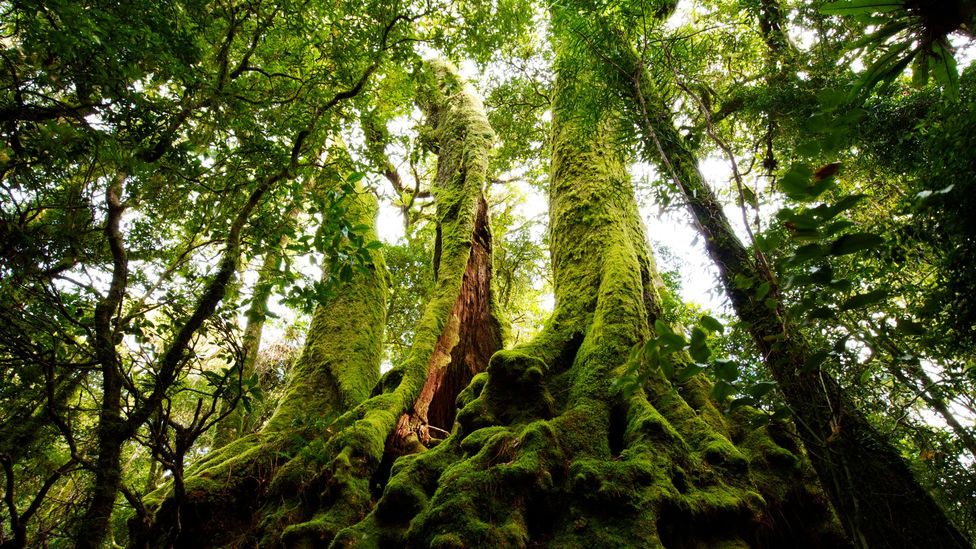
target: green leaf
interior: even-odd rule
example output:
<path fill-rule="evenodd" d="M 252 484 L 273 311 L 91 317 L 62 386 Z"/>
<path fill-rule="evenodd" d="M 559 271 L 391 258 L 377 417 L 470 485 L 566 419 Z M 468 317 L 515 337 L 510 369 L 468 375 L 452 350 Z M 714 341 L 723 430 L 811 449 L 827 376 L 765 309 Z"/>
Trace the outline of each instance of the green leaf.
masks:
<path fill-rule="evenodd" d="M 853 233 L 844 235 L 835 240 L 830 247 L 830 255 L 839 256 L 851 254 L 875 248 L 884 243 L 884 239 L 874 233 Z"/>
<path fill-rule="evenodd" d="M 636 392 L 640 388 L 640 384 L 636 378 L 631 376 L 623 376 L 614 380 L 610 388 L 615 391 L 619 391 L 623 395 L 628 397 Z"/>
<path fill-rule="evenodd" d="M 864 194 L 856 194 L 846 196 L 838 201 L 834 204 L 825 208 L 823 219 L 826 220 L 834 217 L 840 213 L 854 207 L 863 201 L 868 196 Z"/>
<path fill-rule="evenodd" d="M 747 396 L 734 399 L 729 406 L 729 410 L 730 412 L 746 406 L 753 406 L 756 404 L 756 400 L 751 397 Z"/>
<path fill-rule="evenodd" d="M 833 268 L 829 265 L 824 265 L 813 268 L 810 274 L 810 280 L 816 284 L 825 285 L 829 283 L 833 280 Z"/>
<path fill-rule="evenodd" d="M 788 407 L 782 406 L 776 409 L 772 415 L 770 419 L 777 420 L 783 420 L 789 418 L 792 414 L 791 410 Z"/>
<path fill-rule="evenodd" d="M 723 333 L 724 328 L 723 324 L 718 320 L 711 316 L 707 315 L 703 315 L 700 319 L 700 325 L 705 329 L 711 332 Z"/>
<path fill-rule="evenodd" d="M 692 330 L 691 340 L 690 344 L 689 351 L 693 359 L 698 362 L 706 362 L 712 354 L 707 344 L 707 335 L 700 327 L 694 327 Z"/>
<path fill-rule="evenodd" d="M 913 52 L 903 58 L 899 57 L 912 47 L 912 42 L 902 42 L 895 45 L 873 63 L 860 77 L 851 90 L 851 96 L 856 97 L 869 90 L 879 83 L 897 76 L 911 61 L 914 56 Z"/>
<path fill-rule="evenodd" d="M 823 257 L 827 252 L 820 244 L 809 244 L 798 247 L 789 260 L 792 264 L 800 264 L 815 259 Z"/>
<path fill-rule="evenodd" d="M 739 378 L 739 369 L 737 364 L 734 360 L 726 359 L 715 360 L 714 371 L 717 378 L 728 382 L 732 382 Z"/>
<path fill-rule="evenodd" d="M 820 10 L 824 15 L 851 15 L 898 11 L 905 9 L 904 0 L 841 0 L 823 6 Z"/>
<path fill-rule="evenodd" d="M 654 323 L 654 329 L 656 333 L 660 336 L 666 333 L 673 333 L 673 329 L 660 319 L 656 319 Z"/>
<path fill-rule="evenodd" d="M 734 287 L 740 290 L 746 290 L 753 287 L 755 283 L 755 279 L 751 277 L 740 274 L 736 274 L 733 279 L 733 283 Z"/>
<path fill-rule="evenodd" d="M 908 28 L 910 21 L 897 19 L 883 25 L 876 31 L 860 39 L 849 45 L 847 49 L 854 50 L 862 48 L 869 45 L 877 46 L 882 44 L 890 37 Z"/>
<path fill-rule="evenodd" d="M 735 392 L 735 388 L 729 383 L 723 380 L 719 380 L 713 385 L 711 394 L 714 399 L 719 402 L 723 402 L 731 395 Z"/>
<path fill-rule="evenodd" d="M 790 169 L 779 178 L 778 183 L 780 187 L 787 196 L 796 200 L 802 200 L 810 197 L 810 193 L 809 184 L 813 175 L 812 169 L 807 164 L 794 164 Z"/>
<path fill-rule="evenodd" d="M 757 287 L 756 291 L 754 296 L 756 300 L 763 300 L 769 293 L 771 289 L 771 284 L 769 281 L 765 281 Z"/>
<path fill-rule="evenodd" d="M 679 351 L 689 344 L 682 335 L 674 333 L 666 333 L 659 336 L 662 346 L 662 352 L 671 352 L 671 353 Z"/>
<path fill-rule="evenodd" d="M 925 335 L 926 331 L 923 325 L 912 320 L 903 318 L 897 321 L 897 325 L 896 332 L 905 335 L 920 336 Z"/>
<path fill-rule="evenodd" d="M 888 294 L 887 290 L 881 289 L 855 295 L 845 300 L 840 306 L 840 310 L 844 311 L 857 309 L 871 305 L 883 301 Z"/>
<path fill-rule="evenodd" d="M 776 383 L 772 382 L 759 382 L 746 388 L 744 392 L 756 399 L 760 399 L 770 392 L 776 387 Z"/>
<path fill-rule="evenodd" d="M 952 54 L 945 46 L 944 42 L 944 38 L 933 43 L 931 53 L 932 58 L 931 68 L 936 81 L 943 85 L 947 94 L 952 99 L 959 100 L 959 90 L 958 71 L 955 59 Z"/>
<path fill-rule="evenodd" d="M 921 54 L 923 55 L 917 55 L 912 66 L 912 85 L 917 88 L 922 88 L 928 83 L 931 71 L 930 70 L 929 55 Z"/>
<path fill-rule="evenodd" d="M 665 377 L 669 380 L 673 380 L 675 375 L 674 365 L 670 358 L 662 357 L 659 362 L 659 366 L 661 370 Z"/>
<path fill-rule="evenodd" d="M 814 371 L 820 367 L 828 357 L 829 353 L 826 351 L 818 351 L 809 356 L 800 370 L 804 373 L 808 373 Z"/>
<path fill-rule="evenodd" d="M 680 383 L 686 382 L 706 369 L 705 367 L 699 364 L 690 364 L 682 369 L 675 378 L 675 382 Z"/>

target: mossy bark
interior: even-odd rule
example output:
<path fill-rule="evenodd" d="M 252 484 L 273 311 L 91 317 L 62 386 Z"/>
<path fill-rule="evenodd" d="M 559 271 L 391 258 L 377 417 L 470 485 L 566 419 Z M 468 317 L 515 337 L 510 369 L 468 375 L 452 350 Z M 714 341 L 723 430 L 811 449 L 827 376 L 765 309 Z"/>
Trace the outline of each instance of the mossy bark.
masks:
<path fill-rule="evenodd" d="M 591 56 L 578 49 L 562 12 L 553 17 L 558 80 L 553 109 L 554 136 L 550 190 L 551 244 L 556 308 L 544 331 L 532 343 L 494 354 L 485 373 L 477 374 L 459 397 L 455 431 L 432 449 L 397 459 L 371 513 L 362 522 L 340 531 L 332 546 L 393 547 L 523 547 L 534 545 L 583 547 L 796 546 L 843 546 L 845 541 L 817 487 L 810 469 L 782 425 L 759 431 L 746 428 L 747 412 L 732 420 L 723 417 L 709 399 L 707 382 L 699 377 L 681 386 L 671 386 L 663 376 L 654 375 L 640 393 L 628 397 L 611 388 L 632 348 L 650 337 L 649 323 L 659 317 L 663 296 L 627 174 L 616 112 L 602 110 L 589 100 L 607 91 Z"/>
<path fill-rule="evenodd" d="M 368 265 L 339 287 L 335 298 L 315 311 L 303 353 L 292 369 L 286 391 L 273 415 L 260 432 L 236 440 L 212 452 L 188 471 L 185 477 L 185 497 L 175 497 L 170 486 L 165 486 L 146 497 L 148 506 L 156 511 L 151 523 L 131 522 L 130 527 L 130 546 L 201 546 L 264 544 L 261 538 L 266 530 L 274 530 L 282 522 L 294 521 L 301 506 L 302 486 L 319 472 L 323 438 L 334 428 L 329 421 L 365 400 L 378 379 L 386 310 L 386 270 L 381 254 L 374 252 Z M 364 191 L 357 195 L 346 197 L 348 211 L 356 223 L 373 226 L 376 210 L 375 197 Z"/>
<path fill-rule="evenodd" d="M 857 546 L 869 547 L 970 547 L 928 492 L 921 486 L 897 451 L 863 416 L 829 372 L 812 362 L 814 353 L 800 331 L 789 320 L 781 302 L 771 309 L 765 299 L 757 298 L 753 288 L 767 282 L 772 289 L 766 297 L 779 298 L 777 283 L 768 266 L 744 246 L 734 233 L 720 203 L 699 170 L 696 156 L 676 128 L 673 114 L 635 52 L 619 32 L 607 31 L 605 44 L 614 60 L 613 68 L 604 74 L 630 102 L 649 158 L 659 160 L 666 173 L 674 179 L 687 203 L 739 318 L 743 320 L 794 415 L 798 435 L 847 533 Z M 738 279 L 755 281 L 751 288 L 744 288 L 734 282 Z"/>
<path fill-rule="evenodd" d="M 726 419 L 709 399 L 707 381 L 699 377 L 677 387 L 655 374 L 637 394 L 627 396 L 611 388 L 633 348 L 651 336 L 650 325 L 659 316 L 664 295 L 647 243 L 619 142 L 618 113 L 588 104 L 588 98 L 607 92 L 593 58 L 580 48 L 558 10 L 553 18 L 558 66 L 550 194 L 551 240 L 556 308 L 543 333 L 525 346 L 492 354 L 486 371 L 475 373 L 502 338 L 490 289 L 490 261 L 485 262 L 482 188 L 492 136 L 479 99 L 446 65 L 433 64 L 430 84 L 421 87 L 439 157 L 434 194 L 439 213 L 438 279 L 407 360 L 382 379 L 370 398 L 328 426 L 317 458 L 281 483 L 280 466 L 269 485 L 242 483 L 249 498 L 273 503 L 252 508 L 237 521 L 195 528 L 212 544 L 365 547 L 526 547 L 532 545 L 612 547 L 783 546 L 839 547 L 845 543 L 802 455 L 783 425 L 759 430 L 747 429 L 748 412 Z M 243 496 L 228 499 L 228 477 L 248 479 L 222 464 L 241 449 L 276 454 L 267 444 L 245 447 L 240 440 L 197 468 L 194 475 L 214 485 L 206 508 L 242 509 Z M 455 374 L 473 375 L 455 400 L 456 408 L 444 404 L 466 381 L 445 381 Z M 437 407 L 458 411 L 451 426 Z M 212 531 L 225 528 L 233 533 L 214 538 Z M 430 426 L 447 437 L 432 436 Z"/>
<path fill-rule="evenodd" d="M 479 99 L 448 64 L 433 62 L 423 71 L 420 102 L 428 116 L 432 143 L 439 149 L 437 173 L 433 188 L 438 214 L 438 278 L 415 333 L 414 344 L 407 359 L 377 382 L 385 319 L 386 272 L 377 253 L 369 270 L 338 290 L 338 297 L 316 312 L 303 356 L 293 370 L 285 397 L 263 431 L 228 444 L 193 466 L 187 476 L 187 497 L 180 503 L 164 489 L 149 498 L 157 501 L 153 525 L 133 525 L 133 545 L 224 546 L 319 546 L 365 516 L 372 507 L 374 485 L 385 477 L 391 457 L 435 445 L 429 433 L 450 429 L 456 395 L 487 362 L 487 358 L 501 346 L 503 332 L 490 291 L 490 234 L 483 195 L 488 156 L 494 137 Z M 358 223 L 373 225 L 374 207 L 350 207 Z"/>

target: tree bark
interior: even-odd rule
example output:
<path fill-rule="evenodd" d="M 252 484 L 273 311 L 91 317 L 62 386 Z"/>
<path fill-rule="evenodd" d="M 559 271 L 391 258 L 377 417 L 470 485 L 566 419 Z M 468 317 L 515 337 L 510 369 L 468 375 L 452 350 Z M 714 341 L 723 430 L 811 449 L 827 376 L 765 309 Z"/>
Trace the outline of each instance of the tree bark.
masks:
<path fill-rule="evenodd" d="M 658 161 L 679 187 L 739 318 L 748 324 L 750 334 L 793 411 L 800 438 L 849 536 L 859 546 L 888 547 L 917 547 L 929 544 L 942 547 L 969 547 L 969 543 L 949 521 L 944 512 L 917 481 L 900 455 L 854 406 L 843 390 L 824 368 L 810 362 L 814 354 L 798 329 L 790 323 L 779 297 L 776 281 L 765 262 L 757 261 L 736 236 L 720 204 L 698 168 L 697 158 L 676 128 L 671 110 L 663 101 L 640 58 L 619 34 L 609 31 L 609 39 L 618 41 L 611 48 L 616 79 L 624 96 L 629 99 L 641 129 L 646 158 Z M 754 281 L 752 288 L 767 282 L 772 289 L 767 296 L 777 299 L 775 309 L 767 306 L 764 299 L 756 299 L 751 288 L 744 289 L 735 283 L 736 279 Z"/>
<path fill-rule="evenodd" d="M 552 31 L 556 37 L 557 90 L 553 110 L 553 147 L 550 190 L 551 245 L 556 307 L 544 331 L 527 345 L 493 354 L 487 372 L 477 375 L 459 397 L 455 431 L 432 449 L 395 460 L 390 478 L 367 518 L 339 533 L 332 546 L 526 547 L 532 545 L 612 547 L 617 546 L 780 545 L 839 546 L 845 545 L 797 449 L 779 432 L 780 445 L 767 433 L 744 427 L 745 416 L 728 422 L 709 399 L 707 382 L 700 377 L 675 388 L 660 374 L 652 375 L 644 390 L 629 398 L 611 387 L 630 351 L 649 337 L 649 323 L 659 317 L 664 297 L 638 214 L 619 139 L 618 113 L 597 106 L 606 90 L 589 54 L 574 47 L 579 41 L 568 28 L 575 12 L 554 7 Z"/>
<path fill-rule="evenodd" d="M 437 284 L 416 333 L 414 348 L 405 363 L 382 378 L 372 397 L 330 424 L 317 461 L 291 474 L 291 482 L 252 480 L 238 496 L 230 493 L 234 485 L 256 476 L 253 455 L 235 462 L 230 456 L 262 450 L 238 440 L 188 474 L 188 494 L 208 500 L 198 510 L 203 519 L 176 541 L 229 545 L 370 547 L 393 546 L 453 547 L 554 545 L 691 547 L 703 544 L 833 547 L 845 545 L 805 462 L 781 424 L 761 431 L 748 428 L 748 410 L 732 421 L 722 416 L 708 397 L 709 385 L 701 376 L 674 388 L 659 372 L 637 394 L 626 396 L 611 386 L 633 348 L 650 337 L 649 323 L 660 317 L 664 296 L 646 241 L 621 148 L 617 112 L 598 109 L 595 121 L 588 100 L 607 92 L 590 55 L 576 47 L 565 19 L 574 15 L 554 7 L 558 78 L 550 198 L 551 234 L 556 308 L 544 331 L 528 345 L 492 354 L 486 371 L 475 374 L 463 390 L 451 371 L 469 376 L 501 340 L 502 328 L 494 319 L 485 234 L 480 234 L 484 212 L 481 196 L 492 135 L 478 97 L 445 65 L 433 64 L 431 81 L 420 87 L 439 153 L 434 195 L 438 205 L 440 236 Z M 221 509 L 239 509 L 244 498 L 278 504 L 256 504 L 232 522 Z M 313 382 L 292 382 L 296 402 Z M 155 517 L 165 523 L 165 501 Z M 447 412 L 460 409 L 450 426 Z"/>
<path fill-rule="evenodd" d="M 101 367 L 102 381 L 102 396 L 96 432 L 97 454 L 94 465 L 92 495 L 77 531 L 76 547 L 80 549 L 99 548 L 109 530 L 111 517 L 122 480 L 121 460 L 122 446 L 128 437 L 122 416 L 122 383 L 120 367 L 120 358 L 116 349 L 116 331 L 112 321 L 117 316 L 123 300 L 128 272 L 128 262 L 120 227 L 123 210 L 122 195 L 126 174 L 120 173 L 114 177 L 106 192 L 107 215 L 104 230 L 113 258 L 113 271 L 109 289 L 104 298 L 99 301 L 94 311 L 95 341 L 94 345 L 96 357 Z"/>
<path fill-rule="evenodd" d="M 418 420 L 401 434 L 430 433 L 430 427 L 449 428 L 442 413 L 428 413 L 453 402 L 471 369 L 483 369 L 488 355 L 500 345 L 502 333 L 490 299 L 490 240 L 482 196 L 492 135 L 480 103 L 446 64 L 432 63 L 426 72 L 422 101 L 439 151 L 437 174 L 434 189 L 441 237 L 439 275 L 406 361 L 377 381 L 385 320 L 386 271 L 377 251 L 368 273 L 337 289 L 337 297 L 317 311 L 303 356 L 293 371 L 283 401 L 261 433 L 238 440 L 199 462 L 186 474 L 187 496 L 181 530 L 173 531 L 174 497 L 159 492 L 155 524 L 147 533 L 137 532 L 136 544 L 219 545 L 318 545 L 363 517 L 369 510 L 374 479 L 382 478 L 386 448 L 404 447 L 393 434 L 403 415 Z M 376 207 L 349 209 L 359 222 L 372 226 Z M 432 373 L 440 378 L 440 383 L 427 384 Z"/>

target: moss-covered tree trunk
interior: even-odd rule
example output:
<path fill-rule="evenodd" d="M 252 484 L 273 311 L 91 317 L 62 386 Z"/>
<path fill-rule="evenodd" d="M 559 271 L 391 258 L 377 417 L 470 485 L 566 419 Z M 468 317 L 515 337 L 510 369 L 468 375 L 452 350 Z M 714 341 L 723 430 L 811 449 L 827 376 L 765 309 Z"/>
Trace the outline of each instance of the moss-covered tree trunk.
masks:
<path fill-rule="evenodd" d="M 240 454 L 281 453 L 260 435 L 235 442 L 190 472 L 187 490 L 197 519 L 174 539 L 181 544 L 202 543 L 361 547 L 670 546 L 844 546 L 844 542 L 805 462 L 785 428 L 750 429 L 746 410 L 733 421 L 722 416 L 708 397 L 708 382 L 698 377 L 677 387 L 655 374 L 637 394 L 625 395 L 612 388 L 632 349 L 650 336 L 649 324 L 660 317 L 664 297 L 638 214 L 617 126 L 618 114 L 592 103 L 608 90 L 586 49 L 578 49 L 561 12 L 553 15 L 558 67 L 550 195 L 551 241 L 556 309 L 542 334 L 517 349 L 494 352 L 502 341 L 490 289 L 490 243 L 481 193 L 492 136 L 479 99 L 446 65 L 433 64 L 434 85 L 421 86 L 440 156 L 434 192 L 439 211 L 438 281 L 418 328 L 411 356 L 382 379 L 371 397 L 332 423 L 284 465 Z M 157 523 L 173 525 L 166 501 L 156 516 Z M 295 403 L 307 388 L 321 384 L 292 382 Z M 287 426 L 273 420 L 266 430 L 288 433 Z M 298 409 L 279 417 L 297 417 Z"/>
<path fill-rule="evenodd" d="M 317 474 L 317 452 L 321 451 L 321 438 L 328 432 L 329 421 L 367 398 L 379 377 L 379 363 L 381 359 L 387 276 L 381 255 L 373 253 L 372 262 L 339 287 L 337 297 L 315 311 L 302 355 L 293 367 L 286 392 L 272 416 L 260 432 L 236 440 L 209 454 L 186 473 L 184 497 L 175 496 L 171 486 L 164 486 L 148 497 L 149 507 L 155 510 L 154 517 L 140 517 L 130 522 L 131 546 L 204 546 L 254 544 L 262 528 L 291 514 L 299 504 L 299 489 L 305 479 Z M 374 197 L 364 191 L 361 195 L 346 197 L 348 211 L 355 221 L 372 226 L 376 210 Z"/>
<path fill-rule="evenodd" d="M 193 466 L 186 476 L 186 496 L 181 502 L 167 486 L 149 497 L 155 516 L 132 522 L 133 546 L 182 546 L 318 546 L 364 517 L 372 507 L 377 482 L 383 482 L 393 457 L 431 447 L 453 427 L 453 401 L 472 376 L 486 367 L 488 357 L 502 345 L 502 327 L 496 319 L 490 289 L 491 260 L 486 205 L 482 194 L 493 136 L 480 101 L 446 63 L 430 63 L 423 74 L 421 104 L 428 116 L 432 144 L 439 150 L 437 174 L 433 187 L 438 213 L 438 278 L 418 327 L 409 357 L 378 381 L 385 319 L 386 273 L 378 252 L 367 270 L 337 289 L 337 297 L 316 311 L 305 348 L 288 381 L 288 389 L 274 415 L 259 433 L 232 442 Z M 375 208 L 362 196 L 349 204 L 354 224 L 374 225 Z"/>
<path fill-rule="evenodd" d="M 246 315 L 246 322 L 242 339 L 242 357 L 239 364 L 235 364 L 235 375 L 232 383 L 238 384 L 237 389 L 243 390 L 243 383 L 254 374 L 257 356 L 260 351 L 265 320 L 272 287 L 272 278 L 277 272 L 277 264 L 281 256 L 278 249 L 273 249 L 264 255 Z M 228 398 L 222 404 L 221 414 L 227 414 L 216 426 L 213 447 L 219 448 L 240 437 L 247 429 L 248 415 L 236 398 Z"/>
<path fill-rule="evenodd" d="M 764 283 L 772 288 L 766 297 L 779 298 L 777 283 L 766 261 L 750 252 L 736 236 L 720 204 L 698 168 L 698 159 L 675 126 L 674 116 L 648 71 L 622 34 L 605 28 L 606 53 L 614 59 L 604 74 L 607 79 L 615 81 L 632 106 L 643 137 L 648 158 L 659 161 L 667 174 L 673 178 L 687 203 L 738 316 L 743 320 L 794 415 L 798 434 L 849 536 L 858 546 L 873 547 L 970 547 L 928 492 L 922 488 L 898 452 L 863 416 L 829 372 L 813 362 L 814 353 L 796 326 L 790 322 L 781 301 L 772 309 L 753 289 Z M 736 283 L 737 279 L 751 281 L 750 288 Z"/>
<path fill-rule="evenodd" d="M 698 377 L 681 386 L 671 386 L 661 375 L 653 376 L 641 392 L 627 397 L 611 387 L 633 347 L 650 337 L 649 323 L 659 317 L 663 297 L 625 167 L 624 149 L 618 146 L 617 113 L 601 110 L 597 102 L 606 91 L 590 56 L 572 46 L 578 44 L 561 13 L 554 14 L 558 80 L 553 115 L 554 134 L 550 196 L 551 242 L 556 308 L 543 333 L 527 345 L 494 354 L 485 373 L 478 374 L 460 395 L 454 432 L 431 449 L 398 458 L 369 516 L 339 533 L 333 547 L 522 547 L 537 545 L 581 547 L 784 546 L 841 546 L 845 543 L 791 437 L 779 427 L 769 432 L 745 427 L 746 417 L 727 421 L 709 399 L 707 382 Z"/>

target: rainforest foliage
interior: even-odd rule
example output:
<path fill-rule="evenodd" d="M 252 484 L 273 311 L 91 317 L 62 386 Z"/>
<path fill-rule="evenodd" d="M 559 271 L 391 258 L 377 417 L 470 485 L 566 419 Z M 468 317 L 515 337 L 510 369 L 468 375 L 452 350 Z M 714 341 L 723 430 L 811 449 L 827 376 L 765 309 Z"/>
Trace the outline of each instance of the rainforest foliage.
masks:
<path fill-rule="evenodd" d="M 0 1 L 0 547 L 634 546 L 639 547 L 969 547 L 976 534 L 976 67 L 976 4 L 970 0 L 502 0 L 290 1 L 282 0 Z M 687 258 L 697 254 L 714 287 L 700 287 Z"/>

